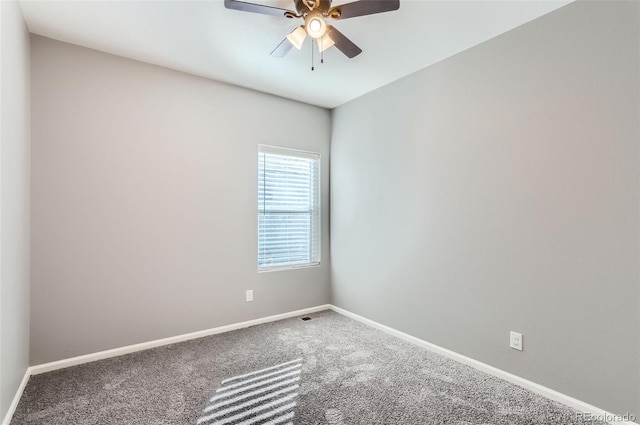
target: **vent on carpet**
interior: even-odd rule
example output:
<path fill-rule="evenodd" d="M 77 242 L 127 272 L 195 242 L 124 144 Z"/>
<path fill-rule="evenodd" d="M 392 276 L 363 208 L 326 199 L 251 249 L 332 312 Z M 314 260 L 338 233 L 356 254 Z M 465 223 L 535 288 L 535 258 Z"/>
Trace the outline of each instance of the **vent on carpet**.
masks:
<path fill-rule="evenodd" d="M 301 320 L 306 321 L 313 319 L 310 317 L 302 317 Z"/>
<path fill-rule="evenodd" d="M 297 359 L 223 380 L 221 386 L 210 400 L 211 404 L 204 409 L 204 415 L 198 419 L 197 424 L 216 425 L 292 425 L 297 398 L 302 364 L 302 359 Z"/>

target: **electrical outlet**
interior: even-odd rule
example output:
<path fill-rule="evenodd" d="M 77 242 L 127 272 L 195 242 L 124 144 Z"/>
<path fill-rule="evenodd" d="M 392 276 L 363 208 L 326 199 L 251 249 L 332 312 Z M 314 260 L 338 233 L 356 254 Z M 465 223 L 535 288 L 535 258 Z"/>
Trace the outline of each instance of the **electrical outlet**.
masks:
<path fill-rule="evenodd" d="M 253 290 L 246 290 L 246 302 L 252 302 L 253 300 Z"/>
<path fill-rule="evenodd" d="M 523 335 L 520 333 L 515 332 L 511 331 L 510 334 L 510 348 L 512 348 L 521 351 L 523 350 Z"/>

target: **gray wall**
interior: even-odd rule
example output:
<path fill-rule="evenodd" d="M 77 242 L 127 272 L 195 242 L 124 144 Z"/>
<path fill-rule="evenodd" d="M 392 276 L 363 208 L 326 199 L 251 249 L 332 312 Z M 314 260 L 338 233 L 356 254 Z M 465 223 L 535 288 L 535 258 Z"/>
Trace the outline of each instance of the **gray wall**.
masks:
<path fill-rule="evenodd" d="M 490 41 L 337 108 L 333 116 L 331 191 L 332 291 L 335 305 L 616 413 L 640 413 L 639 142 L 639 51 L 640 3 L 576 2 Z M 507 348 L 510 329 L 524 333 L 524 352 Z"/>
<path fill-rule="evenodd" d="M 31 364 L 36 364 L 328 303 L 330 295 L 328 241 L 328 162 L 330 134 L 330 112 L 322 109 L 32 35 L 32 267 Z M 260 143 L 320 152 L 323 157 L 323 261 L 320 267 L 257 274 L 257 148 Z M 254 289 L 255 302 L 244 302 L 245 289 Z"/>
<path fill-rule="evenodd" d="M 4 417 L 28 366 L 29 356 L 29 155 L 30 150 L 29 109 L 29 36 L 18 4 L 13 1 L 0 1 L 0 8 L 0 289 L 0 420 Z"/>

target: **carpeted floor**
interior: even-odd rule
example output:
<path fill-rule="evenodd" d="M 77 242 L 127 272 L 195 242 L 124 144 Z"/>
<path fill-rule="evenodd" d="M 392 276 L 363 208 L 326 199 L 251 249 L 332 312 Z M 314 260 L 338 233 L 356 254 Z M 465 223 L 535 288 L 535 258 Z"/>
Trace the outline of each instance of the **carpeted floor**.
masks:
<path fill-rule="evenodd" d="M 102 424 L 180 425 L 258 425 L 295 424 L 299 425 L 448 424 L 454 425 L 473 424 L 597 424 L 579 418 L 576 411 L 511 384 L 410 344 L 331 311 L 311 314 L 312 320 L 289 319 L 82 365 L 31 377 L 11 424 L 68 425 Z"/>

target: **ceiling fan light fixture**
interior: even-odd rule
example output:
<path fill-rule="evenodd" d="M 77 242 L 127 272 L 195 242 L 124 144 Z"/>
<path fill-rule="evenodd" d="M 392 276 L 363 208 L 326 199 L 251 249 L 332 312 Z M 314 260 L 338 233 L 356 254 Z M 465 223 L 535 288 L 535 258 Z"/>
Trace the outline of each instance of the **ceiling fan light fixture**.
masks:
<path fill-rule="evenodd" d="M 317 12 L 313 12 L 308 14 L 305 20 L 305 28 L 307 33 L 314 39 L 318 39 L 324 36 L 327 30 L 327 26 L 324 18 L 321 13 Z"/>
<path fill-rule="evenodd" d="M 319 19 L 315 18 L 309 22 L 309 27 L 312 32 L 316 33 L 321 30 L 322 25 Z"/>
<path fill-rule="evenodd" d="M 304 23 L 301 27 L 294 29 L 269 55 L 276 57 L 284 57 L 293 45 L 300 51 L 308 33 L 316 41 L 321 52 L 332 46 L 349 58 L 354 58 L 363 51 L 347 37 L 331 25 L 327 24 L 326 19 L 338 20 L 399 10 L 401 0 L 357 0 L 331 7 L 332 0 L 293 0 L 295 7 L 295 11 L 277 7 L 253 3 L 246 0 L 224 0 L 224 7 L 228 9 L 290 18 L 303 19 Z"/>
<path fill-rule="evenodd" d="M 322 52 L 327 49 L 335 45 L 335 42 L 330 38 L 328 34 L 325 33 L 323 37 L 319 40 L 318 44 L 320 52 Z"/>
<path fill-rule="evenodd" d="M 304 28 L 305 27 L 300 26 L 293 31 L 288 35 L 287 34 L 287 38 L 291 43 L 291 44 L 299 50 L 300 50 L 306 37 L 306 32 Z"/>

